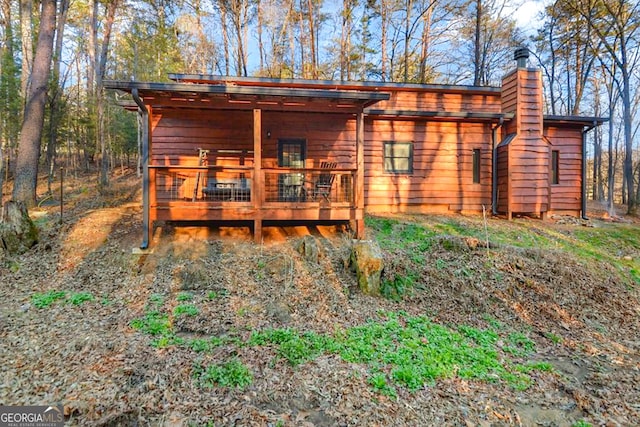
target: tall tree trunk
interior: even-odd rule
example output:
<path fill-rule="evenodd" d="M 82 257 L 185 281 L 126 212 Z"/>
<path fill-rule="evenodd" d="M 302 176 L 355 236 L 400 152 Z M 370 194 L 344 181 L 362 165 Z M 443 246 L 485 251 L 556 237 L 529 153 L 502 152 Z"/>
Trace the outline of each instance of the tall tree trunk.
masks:
<path fill-rule="evenodd" d="M 431 25 L 433 9 L 430 4 L 428 9 L 423 16 L 423 21 L 422 42 L 420 58 L 420 82 L 424 84 L 429 80 L 431 80 L 427 78 L 427 60 L 429 53 L 431 42 Z"/>
<path fill-rule="evenodd" d="M 33 58 L 33 43 L 32 22 L 33 0 L 20 0 L 20 14 L 21 32 L 22 54 L 21 94 L 22 98 L 26 102 L 28 94 Z"/>
<path fill-rule="evenodd" d="M 101 165 L 100 184 L 104 187 L 108 186 L 109 159 L 106 141 L 105 140 L 105 129 L 103 81 L 106 70 L 106 64 L 112 29 L 118 4 L 118 0 L 112 0 L 107 6 L 102 42 L 97 60 L 97 67 L 95 76 L 97 112 L 97 134 L 101 155 Z"/>
<path fill-rule="evenodd" d="M 10 102 L 12 95 L 10 88 L 10 82 L 15 84 L 14 75 L 15 68 L 14 52 L 13 48 L 14 44 L 13 37 L 11 4 L 10 0 L 2 0 L 2 15 L 4 18 L 4 40 L 3 47 L 0 48 L 0 82 L 2 83 L 0 97 L 0 102 L 2 106 L 2 116 L 0 116 L 0 210 L 2 207 L 2 191 L 5 180 L 8 175 L 9 148 L 13 139 L 14 142 L 13 133 L 11 130 L 11 121 L 9 112 L 12 110 Z M 18 98 L 18 93 L 14 90 L 13 95 Z"/>
<path fill-rule="evenodd" d="M 314 80 L 318 78 L 317 67 L 318 62 L 317 60 L 316 47 L 315 28 L 316 26 L 314 9 L 313 0 L 307 0 L 308 12 L 308 18 L 309 32 L 310 36 L 309 41 L 311 60 L 311 76 Z"/>
<path fill-rule="evenodd" d="M 476 19 L 475 26 L 474 49 L 474 86 L 479 86 L 481 82 L 481 53 L 482 47 L 481 34 L 482 16 L 483 12 L 481 0 L 476 0 Z"/>
<path fill-rule="evenodd" d="M 56 21 L 56 0 L 42 0 L 42 9 L 40 21 L 39 34 L 31 76 L 31 82 L 27 99 L 20 138 L 13 192 L 14 200 L 24 202 L 27 207 L 35 206 L 36 196 L 37 176 L 45 109 L 47 86 L 49 80 Z"/>
<path fill-rule="evenodd" d="M 409 64 L 410 30 L 411 11 L 412 9 L 412 0 L 406 0 L 406 15 L 405 22 L 404 45 L 404 82 L 409 82 Z"/>
<path fill-rule="evenodd" d="M 623 166 L 624 175 L 628 201 L 628 214 L 637 214 L 637 209 L 636 194 L 634 190 L 633 165 L 633 138 L 631 124 L 632 120 L 631 113 L 631 83 L 628 69 L 622 68 L 623 82 L 622 94 L 623 110 L 623 118 L 625 149 L 625 156 Z"/>
<path fill-rule="evenodd" d="M 614 189 L 615 181 L 614 158 L 614 154 L 613 141 L 614 137 L 613 120 L 609 120 L 608 125 L 608 166 L 607 170 L 608 178 L 608 189 L 607 193 L 608 207 L 609 216 L 614 216 Z M 614 110 L 614 105 L 611 93 L 609 96 L 609 116 L 613 118 Z"/>
<path fill-rule="evenodd" d="M 381 22 L 380 26 L 381 60 L 381 79 L 383 82 L 387 81 L 387 64 L 388 60 L 387 55 L 387 42 L 388 20 L 388 5 L 387 0 L 380 0 L 380 16 Z"/>
<path fill-rule="evenodd" d="M 229 39 L 227 25 L 227 7 L 224 0 L 219 0 L 220 13 L 220 17 L 222 33 L 223 41 L 223 48 L 225 64 L 225 75 L 230 76 L 230 64 L 229 43 Z"/>
<path fill-rule="evenodd" d="M 352 9 L 350 0 L 343 0 L 342 15 L 342 21 L 340 49 L 340 80 L 350 80 L 349 59 L 351 47 L 350 44 L 350 38 L 352 18 Z"/>
<path fill-rule="evenodd" d="M 257 30 L 258 38 L 259 67 L 259 75 L 264 77 L 265 56 L 265 52 L 263 42 L 263 5 L 261 0 L 257 0 L 257 14 L 258 26 Z"/>
<path fill-rule="evenodd" d="M 47 155 L 46 162 L 49 173 L 48 180 L 48 191 L 51 192 L 51 185 L 54 177 L 55 163 L 55 154 L 58 135 L 58 130 L 61 117 L 60 104 L 61 93 L 62 94 L 60 81 L 60 68 L 62 52 L 64 32 L 70 0 L 62 0 L 60 1 L 56 32 L 55 46 L 53 56 L 52 79 L 52 92 L 50 96 L 49 108 L 50 112 L 49 127 L 49 132 L 47 144 Z"/>
<path fill-rule="evenodd" d="M 89 69 L 87 72 L 87 92 L 95 96 L 95 78 L 97 70 L 98 34 L 98 24 L 99 4 L 99 0 L 92 0 L 92 11 L 90 23 L 88 54 L 89 56 Z"/>

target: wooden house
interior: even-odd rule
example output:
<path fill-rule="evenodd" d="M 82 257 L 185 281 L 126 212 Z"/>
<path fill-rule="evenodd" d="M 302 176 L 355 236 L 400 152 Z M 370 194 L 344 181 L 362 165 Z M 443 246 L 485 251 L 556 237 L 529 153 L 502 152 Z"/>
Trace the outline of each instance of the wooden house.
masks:
<path fill-rule="evenodd" d="M 350 221 L 358 238 L 364 237 L 364 213 L 369 212 L 470 212 L 488 209 L 511 217 L 514 213 L 544 215 L 554 212 L 584 215 L 585 132 L 604 121 L 600 117 L 544 116 L 541 71 L 526 67 L 526 49 L 518 51 L 518 67 L 503 79 L 502 88 L 362 82 L 317 81 L 173 74 L 171 83 L 105 81 L 105 87 L 130 92 L 143 119 L 143 247 L 147 247 L 155 221 L 246 221 L 252 224 L 256 242 L 261 240 L 263 224 L 281 221 Z"/>

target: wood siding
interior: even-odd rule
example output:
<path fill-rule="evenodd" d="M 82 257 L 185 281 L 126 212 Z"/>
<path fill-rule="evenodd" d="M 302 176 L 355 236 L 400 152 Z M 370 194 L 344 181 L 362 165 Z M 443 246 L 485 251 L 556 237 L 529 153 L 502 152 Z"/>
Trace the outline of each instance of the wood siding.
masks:
<path fill-rule="evenodd" d="M 498 155 L 498 191 L 499 195 L 498 206 L 499 210 L 506 213 L 546 213 L 550 208 L 550 162 L 551 150 L 550 145 L 543 135 L 542 90 L 541 74 L 539 70 L 520 68 L 503 78 L 502 95 L 502 111 L 515 113 L 515 117 L 503 130 L 505 136 L 513 133 L 518 134 L 510 143 L 500 148 Z"/>
<path fill-rule="evenodd" d="M 365 198 L 367 210 L 374 211 L 389 210 L 398 212 L 409 211 L 450 210 L 455 211 L 481 211 L 484 204 L 487 208 L 491 203 L 491 130 L 489 125 L 480 123 L 376 120 L 368 119 L 365 125 Z M 383 144 L 388 141 L 414 143 L 413 160 L 413 172 L 409 174 L 393 174 L 384 171 L 384 160 Z M 481 149 L 480 183 L 473 183 L 473 149 Z"/>
<path fill-rule="evenodd" d="M 551 203 L 550 210 L 557 211 L 568 211 L 579 212 L 581 208 L 582 160 L 582 129 L 578 127 L 571 128 L 554 126 L 545 128 L 545 135 L 551 143 L 551 150 L 557 150 L 559 157 L 559 183 L 551 185 Z"/>
<path fill-rule="evenodd" d="M 240 155 L 231 153 L 218 153 L 218 150 L 253 150 L 253 119 L 251 111 L 197 110 L 187 112 L 179 109 L 169 109 L 156 112 L 152 118 L 152 141 L 150 155 L 150 165 L 198 165 L 198 148 L 211 150 L 208 157 L 210 165 L 227 166 L 236 166 L 240 164 Z M 252 165 L 252 156 L 246 160 L 246 165 Z"/>
<path fill-rule="evenodd" d="M 392 110 L 423 111 L 456 112 L 476 112 L 497 113 L 501 113 L 500 97 L 500 93 L 487 93 L 483 94 L 471 93 L 445 93 L 441 91 L 393 91 L 389 100 L 385 101 L 381 101 L 375 104 L 375 109 Z"/>
<path fill-rule="evenodd" d="M 262 117 L 263 134 L 262 149 L 263 167 L 277 167 L 277 143 L 279 139 L 301 139 L 306 140 L 306 158 L 305 167 L 318 167 L 322 161 L 338 162 L 337 168 L 355 168 L 356 160 L 356 125 L 355 116 L 350 114 L 311 114 L 297 113 L 263 112 Z M 267 132 L 270 132 L 271 136 L 267 138 Z"/>

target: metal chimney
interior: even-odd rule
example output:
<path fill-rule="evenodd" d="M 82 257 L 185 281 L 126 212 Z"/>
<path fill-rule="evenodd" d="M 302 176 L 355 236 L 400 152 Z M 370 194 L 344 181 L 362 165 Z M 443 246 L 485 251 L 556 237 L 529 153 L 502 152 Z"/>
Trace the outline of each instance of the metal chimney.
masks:
<path fill-rule="evenodd" d="M 517 62 L 517 67 L 520 68 L 526 68 L 527 66 L 527 60 L 529 57 L 529 51 L 527 47 L 521 47 L 517 49 L 516 49 L 514 54 L 514 58 Z"/>

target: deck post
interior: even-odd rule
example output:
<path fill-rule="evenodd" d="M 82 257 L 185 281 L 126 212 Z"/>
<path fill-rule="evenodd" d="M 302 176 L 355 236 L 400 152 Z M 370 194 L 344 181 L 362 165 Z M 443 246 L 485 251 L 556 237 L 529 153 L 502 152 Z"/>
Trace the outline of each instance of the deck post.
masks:
<path fill-rule="evenodd" d="M 149 245 L 151 233 L 153 228 L 153 221 L 150 220 L 150 203 L 149 196 L 150 190 L 149 185 L 150 181 L 149 170 L 149 157 L 151 136 L 150 131 L 152 129 L 151 122 L 151 106 L 147 106 L 139 96 L 137 89 L 132 89 L 132 95 L 134 100 L 138 106 L 138 111 L 142 118 L 141 153 L 141 163 L 143 168 L 142 185 L 143 195 L 142 193 L 143 221 L 143 240 L 140 246 L 141 249 L 147 249 Z"/>
<path fill-rule="evenodd" d="M 254 169 L 251 192 L 253 200 L 254 212 L 254 241 L 261 244 L 262 236 L 262 212 L 261 210 L 263 197 L 264 179 L 262 172 L 262 162 L 261 158 L 262 136 L 261 113 L 261 109 L 253 109 L 253 116 Z"/>
<path fill-rule="evenodd" d="M 355 204 L 356 211 L 355 220 L 355 230 L 357 239 L 365 239 L 364 211 L 365 200 L 365 187 L 364 183 L 365 179 L 364 166 L 364 114 L 362 110 L 357 113 L 356 122 L 356 163 Z"/>

